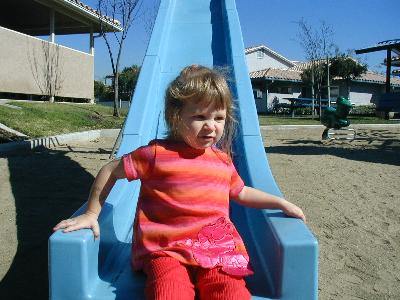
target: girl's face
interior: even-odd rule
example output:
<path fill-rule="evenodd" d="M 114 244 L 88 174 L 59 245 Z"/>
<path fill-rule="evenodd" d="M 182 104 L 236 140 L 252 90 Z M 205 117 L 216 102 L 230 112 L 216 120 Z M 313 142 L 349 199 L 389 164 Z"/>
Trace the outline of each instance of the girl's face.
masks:
<path fill-rule="evenodd" d="M 183 108 L 180 115 L 181 121 L 178 127 L 178 131 L 179 135 L 184 142 L 193 148 L 198 149 L 204 149 L 217 143 L 222 137 L 224 129 L 226 116 L 226 109 L 217 110 L 214 103 L 210 102 L 209 104 L 197 103 L 194 101 L 188 101 Z"/>

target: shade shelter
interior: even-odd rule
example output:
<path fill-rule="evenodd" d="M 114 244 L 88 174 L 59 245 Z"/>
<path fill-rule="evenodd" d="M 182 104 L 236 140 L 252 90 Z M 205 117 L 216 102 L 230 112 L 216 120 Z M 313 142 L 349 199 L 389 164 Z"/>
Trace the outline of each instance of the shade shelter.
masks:
<path fill-rule="evenodd" d="M 119 21 L 110 18 L 106 16 L 102 16 L 94 9 L 77 0 L 3 0 L 0 12 L 0 26 L 22 33 L 33 36 L 38 36 L 49 35 L 49 41 L 55 43 L 55 35 L 76 34 L 81 34 L 90 33 L 90 47 L 93 52 L 93 34 L 101 31 L 101 26 L 105 32 L 122 31 Z"/>
<path fill-rule="evenodd" d="M 0 97 L 15 99 L 36 99 L 50 95 L 52 99 L 59 97 L 67 99 L 77 99 L 87 101 L 93 101 L 94 61 L 94 34 L 102 31 L 109 32 L 123 31 L 119 21 L 103 16 L 94 9 L 77 0 L 2 0 L 0 14 L 0 39 L 2 43 L 0 50 Z M 56 44 L 56 35 L 68 35 L 70 34 L 89 34 L 88 51 L 82 51 Z M 47 74 L 48 69 L 53 70 L 52 74 Z M 43 36 L 48 36 L 48 41 L 43 40 Z"/>
<path fill-rule="evenodd" d="M 386 51 L 386 89 L 385 87 L 386 94 L 381 95 L 380 99 L 377 103 L 377 111 L 384 112 L 385 118 L 391 118 L 394 112 L 400 112 L 400 93 L 391 92 L 391 71 L 392 65 L 399 66 L 400 46 L 400 39 L 393 39 L 380 42 L 376 45 L 369 47 L 361 49 L 355 50 L 356 54 L 360 54 L 373 52 L 380 51 Z M 396 55 L 392 58 L 392 51 Z M 391 117 L 389 113 L 392 113 Z"/>
<path fill-rule="evenodd" d="M 391 73 L 392 61 L 395 62 L 395 65 L 400 65 L 399 63 L 400 49 L 400 39 L 394 39 L 392 40 L 388 40 L 380 42 L 373 46 L 356 50 L 355 51 L 356 54 L 361 54 L 379 51 L 383 51 L 386 50 L 387 57 L 386 58 L 386 93 L 390 93 L 390 79 Z M 397 55 L 394 57 L 392 57 L 392 52 L 393 52 Z"/>

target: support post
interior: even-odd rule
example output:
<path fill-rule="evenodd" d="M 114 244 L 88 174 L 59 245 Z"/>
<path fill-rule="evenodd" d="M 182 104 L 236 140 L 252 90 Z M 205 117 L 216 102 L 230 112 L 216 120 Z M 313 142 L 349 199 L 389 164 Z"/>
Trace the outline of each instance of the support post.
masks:
<path fill-rule="evenodd" d="M 328 107 L 332 106 L 331 105 L 330 94 L 330 71 L 329 62 L 329 58 L 327 55 L 327 91 L 328 103 Z"/>
<path fill-rule="evenodd" d="M 51 8 L 50 11 L 50 27 L 49 38 L 49 42 L 54 43 L 55 43 L 55 12 L 53 8 Z"/>
<path fill-rule="evenodd" d="M 312 63 L 311 76 L 311 86 L 312 102 L 312 119 L 316 118 L 315 117 L 315 101 L 314 84 L 314 62 Z"/>
<path fill-rule="evenodd" d="M 386 93 L 390 93 L 390 83 L 391 65 L 391 48 L 387 49 L 386 69 Z"/>
<path fill-rule="evenodd" d="M 94 38 L 93 29 L 91 26 L 90 33 L 90 48 L 89 53 L 92 55 L 94 55 Z"/>
<path fill-rule="evenodd" d="M 264 78 L 264 86 L 265 98 L 266 96 L 265 101 L 266 109 L 266 113 L 268 113 L 268 95 L 269 91 L 268 90 L 268 84 L 266 80 Z"/>

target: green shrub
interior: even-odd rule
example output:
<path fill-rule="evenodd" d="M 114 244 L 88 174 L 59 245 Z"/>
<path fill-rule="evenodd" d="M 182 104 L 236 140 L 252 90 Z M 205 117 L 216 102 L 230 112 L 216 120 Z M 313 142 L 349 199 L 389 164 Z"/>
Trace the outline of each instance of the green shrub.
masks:
<path fill-rule="evenodd" d="M 351 109 L 350 114 L 350 115 L 369 116 L 375 116 L 375 111 L 376 109 L 374 104 L 370 105 L 365 105 L 355 106 Z"/>
<path fill-rule="evenodd" d="M 295 108 L 294 112 L 296 116 L 297 115 L 311 115 L 312 113 L 312 107 L 304 107 L 300 108 Z"/>

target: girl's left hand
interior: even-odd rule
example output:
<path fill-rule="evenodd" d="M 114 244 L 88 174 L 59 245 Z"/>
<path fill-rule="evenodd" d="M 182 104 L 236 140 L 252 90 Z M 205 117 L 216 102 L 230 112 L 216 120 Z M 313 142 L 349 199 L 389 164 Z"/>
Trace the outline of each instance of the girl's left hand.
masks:
<path fill-rule="evenodd" d="M 284 200 L 282 207 L 282 211 L 287 215 L 293 217 L 301 219 L 305 222 L 306 222 L 306 218 L 301 208 L 300 208 L 294 204 L 286 200 Z"/>

